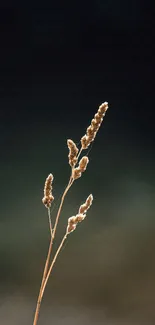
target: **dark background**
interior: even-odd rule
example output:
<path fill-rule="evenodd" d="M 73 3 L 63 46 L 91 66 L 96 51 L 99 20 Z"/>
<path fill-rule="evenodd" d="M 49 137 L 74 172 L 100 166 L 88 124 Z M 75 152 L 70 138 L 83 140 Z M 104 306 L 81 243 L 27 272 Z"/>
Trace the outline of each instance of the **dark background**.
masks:
<path fill-rule="evenodd" d="M 89 153 L 90 162 L 86 172 L 74 185 L 65 202 L 56 243 L 58 245 L 66 227 L 68 217 L 76 214 L 79 206 L 91 192 L 94 196 L 94 202 L 87 218 L 68 239 L 58 260 L 46 290 L 38 325 L 61 324 L 150 325 L 155 324 L 155 206 L 155 185 L 154 166 L 155 162 L 154 101 L 154 19 L 155 11 L 150 1 L 131 0 L 127 1 L 81 1 L 45 1 L 12 3 L 8 1 L 0 7 L 0 144 L 1 148 L 0 171 L 1 197 L 0 222 L 0 324 L 11 325 L 23 325 L 32 324 L 33 315 L 49 240 L 49 234 L 47 212 L 42 203 L 44 181 L 50 172 L 54 175 L 53 192 L 56 204 L 53 213 L 54 218 L 61 193 L 68 180 L 69 174 L 67 139 L 71 138 L 78 144 L 101 102 L 108 101 L 109 107 L 102 126 Z"/>

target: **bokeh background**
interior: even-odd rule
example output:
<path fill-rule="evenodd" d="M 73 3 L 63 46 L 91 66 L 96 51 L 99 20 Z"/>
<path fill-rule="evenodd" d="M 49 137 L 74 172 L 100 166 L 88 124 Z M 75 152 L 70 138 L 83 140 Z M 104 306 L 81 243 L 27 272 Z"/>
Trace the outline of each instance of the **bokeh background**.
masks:
<path fill-rule="evenodd" d="M 55 250 L 64 233 L 68 217 L 75 215 L 80 205 L 91 192 L 95 199 L 87 218 L 68 239 L 55 266 L 44 297 L 38 325 L 60 324 L 149 325 L 155 324 L 155 186 L 154 167 L 155 163 L 154 102 L 154 9 L 150 1 L 131 0 L 127 1 L 43 1 L 24 1 L 14 3 L 7 1 L 1 3 L 0 20 L 0 143 L 1 150 L 0 167 L 1 200 L 0 209 L 0 325 L 31 325 L 49 241 L 49 233 L 47 212 L 42 203 L 44 180 L 50 172 L 54 175 L 53 193 L 55 197 L 55 202 L 52 217 L 54 219 L 62 192 L 67 183 L 70 172 L 66 139 L 71 138 L 78 144 L 100 104 L 105 101 L 109 101 L 109 109 L 95 141 L 88 154 L 90 163 L 83 177 L 76 181 L 65 202 L 55 245 Z"/>

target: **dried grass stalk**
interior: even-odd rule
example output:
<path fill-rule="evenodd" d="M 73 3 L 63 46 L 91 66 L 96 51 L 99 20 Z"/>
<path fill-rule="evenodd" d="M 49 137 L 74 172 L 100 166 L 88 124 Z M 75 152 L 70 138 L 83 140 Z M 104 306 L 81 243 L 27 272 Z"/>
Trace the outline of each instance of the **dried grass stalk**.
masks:
<path fill-rule="evenodd" d="M 108 107 L 108 103 L 106 102 L 99 106 L 98 112 L 95 115 L 91 122 L 91 125 L 87 129 L 86 134 L 82 137 L 81 142 L 81 147 L 80 152 L 75 143 L 70 139 L 67 140 L 67 143 L 69 151 L 68 157 L 69 159 L 69 164 L 72 170 L 70 178 L 68 184 L 63 193 L 61 199 L 60 203 L 56 217 L 55 222 L 53 229 L 52 228 L 51 221 L 50 223 L 51 237 L 47 256 L 46 260 L 41 284 L 34 317 L 33 325 L 37 325 L 38 321 L 40 307 L 43 296 L 46 286 L 54 265 L 64 243 L 68 235 L 75 230 L 78 224 L 86 218 L 86 214 L 92 203 L 93 199 L 92 193 L 90 194 L 84 204 L 81 205 L 79 209 L 78 214 L 69 218 L 67 228 L 64 236 L 50 264 L 52 252 L 53 245 L 53 241 L 54 241 L 58 223 L 64 201 L 65 197 L 69 190 L 75 180 L 79 178 L 86 169 L 88 164 L 89 160 L 87 156 L 83 156 L 80 161 L 78 167 L 74 168 L 79 159 L 81 153 L 83 149 L 87 149 L 91 142 L 94 141 L 97 132 L 103 120 L 103 118 Z M 45 182 L 44 191 L 44 196 L 42 201 L 46 208 L 48 208 L 49 220 L 50 222 L 50 210 L 51 204 L 54 198 L 52 194 L 52 189 L 53 175 L 50 173 Z"/>

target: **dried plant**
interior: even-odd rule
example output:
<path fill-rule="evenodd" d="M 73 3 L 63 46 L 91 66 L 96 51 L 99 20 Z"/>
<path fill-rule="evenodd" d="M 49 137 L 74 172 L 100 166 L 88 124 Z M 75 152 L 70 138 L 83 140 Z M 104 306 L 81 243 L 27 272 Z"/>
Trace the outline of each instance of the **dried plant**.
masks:
<path fill-rule="evenodd" d="M 78 224 L 84 220 L 86 216 L 88 210 L 92 204 L 93 198 L 92 194 L 89 195 L 84 204 L 81 205 L 78 212 L 75 216 L 69 217 L 68 222 L 66 229 L 65 234 L 57 250 L 52 259 L 52 253 L 53 243 L 55 238 L 57 227 L 65 197 L 68 191 L 76 179 L 80 178 L 85 171 L 87 167 L 89 160 L 86 155 L 82 157 L 79 162 L 80 156 L 83 150 L 88 148 L 89 145 L 94 141 L 96 134 L 100 127 L 104 117 L 105 113 L 108 108 L 108 104 L 109 103 L 105 102 L 101 105 L 100 105 L 98 110 L 91 122 L 91 125 L 87 128 L 86 133 L 81 139 L 81 146 L 80 151 L 77 147 L 73 140 L 69 139 L 67 140 L 67 144 L 69 151 L 68 157 L 71 168 L 71 175 L 67 186 L 61 198 L 60 204 L 58 210 L 55 221 L 54 225 L 52 228 L 51 215 L 51 205 L 54 199 L 54 197 L 52 193 L 53 175 L 50 173 L 45 182 L 44 191 L 44 196 L 42 200 L 43 203 L 48 210 L 49 221 L 50 235 L 50 242 L 47 256 L 44 268 L 39 294 L 36 307 L 33 323 L 33 325 L 37 325 L 39 315 L 40 307 L 46 286 L 54 265 L 63 245 L 69 234 L 75 230 Z M 75 166 L 78 164 L 78 167 Z"/>

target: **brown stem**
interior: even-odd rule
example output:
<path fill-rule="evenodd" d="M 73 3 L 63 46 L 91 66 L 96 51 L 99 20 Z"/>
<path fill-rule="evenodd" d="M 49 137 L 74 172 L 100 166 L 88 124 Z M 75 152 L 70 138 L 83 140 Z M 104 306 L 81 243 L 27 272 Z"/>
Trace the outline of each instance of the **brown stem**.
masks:
<path fill-rule="evenodd" d="M 36 325 L 38 320 L 40 308 L 41 300 L 41 292 L 43 284 L 45 280 L 48 268 L 50 258 L 52 250 L 52 246 L 53 242 L 52 241 L 52 236 L 50 241 L 48 253 L 46 260 L 44 270 L 41 284 L 38 298 L 37 303 L 35 314 L 34 318 L 33 325 Z"/>
<path fill-rule="evenodd" d="M 50 233 L 52 237 L 52 226 L 51 217 L 51 213 L 50 208 L 48 208 L 48 213 L 49 223 Z"/>
<path fill-rule="evenodd" d="M 66 233 L 62 240 L 56 252 L 51 264 L 49 269 L 45 280 L 42 287 L 41 292 L 41 298 L 40 302 L 41 302 L 46 286 L 50 275 L 52 270 L 57 258 L 64 243 L 67 237 L 67 235 Z"/>
<path fill-rule="evenodd" d="M 83 149 L 82 147 L 81 147 L 77 157 L 77 163 L 78 161 L 80 156 Z"/>
<path fill-rule="evenodd" d="M 64 200 L 65 197 L 69 189 L 73 183 L 74 180 L 72 178 L 72 176 L 71 176 L 68 184 L 62 196 L 62 197 L 58 211 L 55 222 L 52 234 L 52 239 L 54 240 L 55 235 L 59 219 L 62 207 Z"/>
<path fill-rule="evenodd" d="M 41 302 L 44 290 L 42 291 L 47 273 L 48 268 L 51 254 L 52 252 L 52 248 L 55 235 L 55 234 L 59 219 L 62 207 L 65 197 L 69 189 L 73 183 L 73 180 L 71 176 L 68 184 L 62 196 L 60 204 L 56 218 L 55 224 L 54 227 L 51 238 L 48 252 L 47 259 L 46 259 L 44 271 L 41 284 L 38 298 L 36 308 L 33 324 L 33 325 L 37 325 L 39 314 Z"/>

